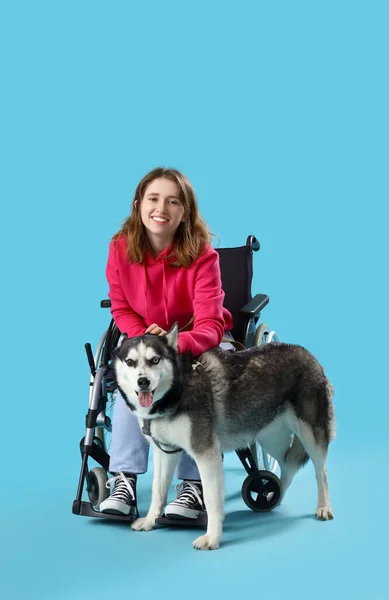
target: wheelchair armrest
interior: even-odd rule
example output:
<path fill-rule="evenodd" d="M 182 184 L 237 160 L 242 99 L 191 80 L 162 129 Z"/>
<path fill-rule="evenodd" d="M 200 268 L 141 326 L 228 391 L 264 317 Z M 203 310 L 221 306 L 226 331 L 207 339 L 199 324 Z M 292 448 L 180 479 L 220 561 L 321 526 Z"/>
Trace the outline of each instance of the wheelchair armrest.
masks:
<path fill-rule="evenodd" d="M 111 306 L 111 300 L 109 299 L 105 299 L 107 300 L 102 300 L 100 303 L 101 308 L 110 308 Z"/>
<path fill-rule="evenodd" d="M 256 317 L 261 311 L 269 302 L 269 296 L 262 294 L 257 294 L 254 298 L 240 310 L 241 314 L 245 315 L 251 319 Z"/>

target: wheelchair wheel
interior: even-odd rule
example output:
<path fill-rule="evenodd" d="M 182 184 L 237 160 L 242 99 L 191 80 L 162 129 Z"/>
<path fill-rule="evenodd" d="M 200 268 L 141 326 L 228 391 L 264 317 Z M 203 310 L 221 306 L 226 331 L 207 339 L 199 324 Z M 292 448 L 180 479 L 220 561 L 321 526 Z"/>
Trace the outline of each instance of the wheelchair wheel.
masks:
<path fill-rule="evenodd" d="M 99 509 L 100 505 L 104 500 L 108 498 L 109 494 L 109 490 L 106 486 L 107 479 L 107 472 L 101 467 L 94 467 L 89 473 L 89 486 L 87 490 L 89 499 L 91 503 L 94 508 Z"/>
<path fill-rule="evenodd" d="M 264 471 L 262 470 L 255 473 L 251 473 L 244 481 L 242 487 L 242 497 L 246 505 L 252 510 L 256 512 L 266 512 L 270 511 L 279 503 L 281 496 L 281 486 L 279 478 L 273 473 L 269 471 Z"/>
<path fill-rule="evenodd" d="M 89 406 L 91 402 L 93 385 L 101 385 L 101 391 L 97 390 L 98 394 L 105 398 L 105 411 L 98 416 L 95 432 L 95 437 L 99 441 L 102 448 L 109 454 L 111 442 L 111 428 L 115 401 L 117 392 L 108 367 L 108 369 L 100 383 L 96 382 L 95 377 L 91 377 L 90 395 Z M 110 362 L 110 357 L 113 348 L 115 348 L 119 340 L 120 334 L 112 320 L 109 329 L 105 331 L 100 340 L 94 355 L 94 363 L 98 369 L 104 368 L 106 370 Z"/>
<path fill-rule="evenodd" d="M 107 428 L 102 426 L 97 426 L 95 430 L 95 435 L 97 439 L 98 439 L 103 450 L 109 454 L 110 453 L 111 439 L 112 436 L 111 431 L 111 427 Z M 107 422 L 112 424 L 114 406 L 116 397 L 116 391 L 112 392 L 107 392 L 107 400 L 105 410 L 105 417 Z"/>
<path fill-rule="evenodd" d="M 267 338 L 270 332 L 270 328 L 264 323 L 261 323 L 257 328 L 254 337 L 253 346 L 259 346 L 263 345 L 267 343 Z"/>
<path fill-rule="evenodd" d="M 276 332 L 271 330 L 265 323 L 261 323 L 256 330 L 253 343 L 253 346 L 260 346 L 269 343 L 273 341 L 275 342 L 279 342 L 279 338 Z"/>

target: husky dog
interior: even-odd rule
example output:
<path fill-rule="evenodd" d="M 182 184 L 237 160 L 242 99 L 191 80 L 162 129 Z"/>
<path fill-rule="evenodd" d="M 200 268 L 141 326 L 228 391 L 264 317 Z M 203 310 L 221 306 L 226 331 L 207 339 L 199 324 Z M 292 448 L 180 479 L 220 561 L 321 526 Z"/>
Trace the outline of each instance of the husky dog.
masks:
<path fill-rule="evenodd" d="M 113 363 L 118 386 L 128 406 L 138 418 L 141 426 L 153 445 L 154 469 L 151 506 L 146 517 L 137 519 L 132 525 L 133 530 L 151 531 L 160 516 L 167 501 L 167 494 L 179 453 L 166 453 L 161 449 L 183 448 L 196 462 L 200 473 L 208 519 L 207 532 L 192 543 L 196 549 L 215 549 L 219 547 L 222 531 L 224 493 L 223 486 L 222 452 L 245 448 L 258 441 L 264 450 L 278 461 L 281 471 L 281 492 L 283 496 L 299 468 L 311 458 L 315 468 L 318 490 L 317 518 L 323 520 L 333 519 L 328 492 L 326 459 L 329 442 L 334 438 L 334 418 L 332 400 L 333 388 L 316 359 L 305 349 L 299 346 L 282 343 L 272 343 L 238 352 L 226 352 L 218 348 L 205 352 L 195 360 L 191 354 L 177 354 L 178 328 L 175 324 L 164 337 L 148 334 L 130 339 L 126 335 L 114 355 Z"/>

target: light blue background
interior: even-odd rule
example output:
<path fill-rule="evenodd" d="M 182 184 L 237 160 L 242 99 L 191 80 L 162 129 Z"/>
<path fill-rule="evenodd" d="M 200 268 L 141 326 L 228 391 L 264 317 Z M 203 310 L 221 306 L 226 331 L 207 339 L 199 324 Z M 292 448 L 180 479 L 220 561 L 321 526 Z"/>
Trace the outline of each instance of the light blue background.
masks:
<path fill-rule="evenodd" d="M 5 460 L 1 480 L 1 586 L 3 599 L 134 598 L 238 598 L 254 594 L 276 598 L 389 598 L 387 571 L 388 347 L 387 289 L 388 255 L 388 3 L 383 1 L 207 2 L 42 1 L 2 3 L 0 11 L 1 76 L 1 168 L 2 344 L 3 348 L 2 445 Z M 159 531 L 147 535 L 135 534 L 126 528 L 71 515 L 80 465 L 78 443 L 83 434 L 89 372 L 82 345 L 88 340 L 95 346 L 109 319 L 98 303 L 106 296 L 105 265 L 109 240 L 127 214 L 136 184 L 147 171 L 161 164 L 181 169 L 194 184 L 202 213 L 223 246 L 243 245 L 248 234 L 255 234 L 263 246 L 255 258 L 254 292 L 268 293 L 272 300 L 262 317 L 285 341 L 303 344 L 319 358 L 335 386 L 339 437 L 329 451 L 329 481 L 336 520 L 323 524 L 311 519 L 315 505 L 315 481 L 311 465 L 298 475 L 282 506 L 268 516 L 249 513 L 239 496 L 244 474 L 234 454 L 226 460 L 227 497 L 225 543 L 217 553 L 192 552 L 193 531 Z M 140 510 L 146 511 L 150 488 L 150 473 L 140 481 Z"/>

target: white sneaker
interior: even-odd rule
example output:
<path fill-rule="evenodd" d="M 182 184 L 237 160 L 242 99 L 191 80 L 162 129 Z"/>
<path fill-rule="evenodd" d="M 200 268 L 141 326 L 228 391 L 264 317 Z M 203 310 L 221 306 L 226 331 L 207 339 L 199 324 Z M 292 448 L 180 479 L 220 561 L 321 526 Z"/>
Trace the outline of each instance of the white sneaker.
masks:
<path fill-rule="evenodd" d="M 200 481 L 185 480 L 177 485 L 176 489 L 178 492 L 176 500 L 168 504 L 165 509 L 165 517 L 170 518 L 197 519 L 205 510 L 203 495 L 202 485 Z"/>
<path fill-rule="evenodd" d="M 136 500 L 136 483 L 137 479 L 136 475 L 127 473 L 119 472 L 107 481 L 106 485 L 108 488 L 112 486 L 111 493 L 109 497 L 100 504 L 100 512 L 104 513 L 125 515 L 139 517 Z"/>

